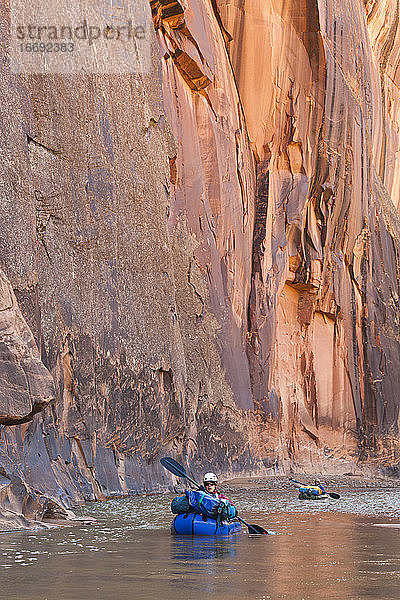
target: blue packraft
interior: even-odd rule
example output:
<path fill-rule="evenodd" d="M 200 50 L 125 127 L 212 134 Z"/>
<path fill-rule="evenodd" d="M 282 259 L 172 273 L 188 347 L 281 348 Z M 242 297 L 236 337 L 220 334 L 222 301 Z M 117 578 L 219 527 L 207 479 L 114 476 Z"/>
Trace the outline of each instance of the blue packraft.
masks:
<path fill-rule="evenodd" d="M 207 517 L 203 515 L 194 513 L 178 514 L 172 522 L 171 530 L 173 534 L 199 536 L 227 536 L 241 531 L 241 523 L 237 521 L 230 522 L 226 521 L 221 522 Z M 202 552 L 206 551 L 212 546 L 200 546 L 196 545 L 191 549 L 195 552 L 200 548 Z M 215 545 L 211 547 L 215 549 Z"/>

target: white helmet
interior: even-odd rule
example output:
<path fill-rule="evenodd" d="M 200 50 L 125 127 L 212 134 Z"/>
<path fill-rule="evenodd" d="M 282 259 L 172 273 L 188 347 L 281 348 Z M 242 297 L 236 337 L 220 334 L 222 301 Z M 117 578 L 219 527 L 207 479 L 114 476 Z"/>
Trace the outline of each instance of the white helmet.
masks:
<path fill-rule="evenodd" d="M 210 472 L 209 472 L 205 474 L 203 479 L 203 483 L 213 483 L 217 484 L 217 477 L 214 473 Z"/>

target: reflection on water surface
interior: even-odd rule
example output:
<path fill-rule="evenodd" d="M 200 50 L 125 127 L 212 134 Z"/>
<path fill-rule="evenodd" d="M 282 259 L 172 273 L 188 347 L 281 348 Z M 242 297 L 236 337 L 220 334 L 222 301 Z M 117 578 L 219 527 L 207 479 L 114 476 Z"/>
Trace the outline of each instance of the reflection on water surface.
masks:
<path fill-rule="evenodd" d="M 340 501 L 302 502 L 286 491 L 237 490 L 235 500 L 244 518 L 276 532 L 275 536 L 247 536 L 247 530 L 230 538 L 199 538 L 171 536 L 169 506 L 172 496 L 153 496 L 117 500 L 85 506 L 79 512 L 98 518 L 98 525 L 61 528 L 37 533 L 17 533 L 0 535 L 0 562 L 2 569 L 2 597 L 12 600 L 39 600 L 150 599 L 176 600 L 192 598 L 216 600 L 242 600 L 285 599 L 289 600 L 352 599 L 397 600 L 400 596 L 400 501 L 398 492 L 367 492 L 348 491 Z"/>

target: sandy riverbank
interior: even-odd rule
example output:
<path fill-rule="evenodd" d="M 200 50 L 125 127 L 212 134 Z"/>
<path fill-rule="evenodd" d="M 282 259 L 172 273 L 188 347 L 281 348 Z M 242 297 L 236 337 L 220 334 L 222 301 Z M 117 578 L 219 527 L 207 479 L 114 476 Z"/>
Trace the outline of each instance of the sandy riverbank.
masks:
<path fill-rule="evenodd" d="M 398 489 L 400 492 L 400 480 L 398 479 L 379 477 L 365 477 L 357 475 L 329 475 L 318 473 L 313 475 L 297 473 L 293 473 L 287 476 L 268 476 L 264 478 L 257 477 L 251 478 L 240 478 L 222 481 L 222 479 L 219 486 L 225 490 L 239 490 L 254 489 L 261 490 L 292 490 L 296 488 L 296 484 L 290 482 L 289 477 L 306 484 L 313 484 L 315 480 L 319 480 L 326 489 L 333 490 L 338 492 L 355 489 L 364 490 L 389 490 Z"/>

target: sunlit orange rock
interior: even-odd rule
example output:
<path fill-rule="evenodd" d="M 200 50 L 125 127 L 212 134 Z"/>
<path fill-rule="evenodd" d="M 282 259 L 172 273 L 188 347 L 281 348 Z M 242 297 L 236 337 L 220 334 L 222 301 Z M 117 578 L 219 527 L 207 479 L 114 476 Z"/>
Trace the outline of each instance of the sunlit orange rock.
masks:
<path fill-rule="evenodd" d="M 256 150 L 258 182 L 250 316 L 249 356 L 255 400 L 260 400 L 272 393 L 280 399 L 282 431 L 291 458 L 327 446 L 341 448 L 336 457 L 354 454 L 363 459 L 372 453 L 383 466 L 395 465 L 400 457 L 398 435 L 400 378 L 397 366 L 399 359 L 399 235 L 398 203 L 399 81 L 399 14 L 397 2 L 344 3 L 335 0 L 294 2 L 245 0 L 229 2 L 217 1 L 223 22 L 233 39 L 229 47 L 251 141 Z"/>

